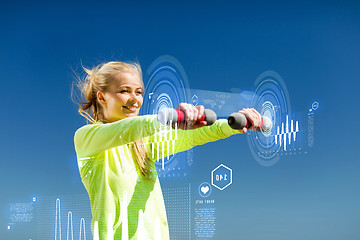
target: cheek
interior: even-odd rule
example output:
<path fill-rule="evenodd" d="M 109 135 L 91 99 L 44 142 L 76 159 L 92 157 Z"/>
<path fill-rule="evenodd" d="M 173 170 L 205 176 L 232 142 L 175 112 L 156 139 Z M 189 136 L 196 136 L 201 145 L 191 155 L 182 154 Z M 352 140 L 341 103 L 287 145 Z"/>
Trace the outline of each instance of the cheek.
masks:
<path fill-rule="evenodd" d="M 143 97 L 140 97 L 138 100 L 139 105 L 142 106 L 143 102 Z"/>
<path fill-rule="evenodd" d="M 122 95 L 121 94 L 118 98 L 118 104 L 121 105 L 125 105 L 128 99 L 126 96 Z"/>

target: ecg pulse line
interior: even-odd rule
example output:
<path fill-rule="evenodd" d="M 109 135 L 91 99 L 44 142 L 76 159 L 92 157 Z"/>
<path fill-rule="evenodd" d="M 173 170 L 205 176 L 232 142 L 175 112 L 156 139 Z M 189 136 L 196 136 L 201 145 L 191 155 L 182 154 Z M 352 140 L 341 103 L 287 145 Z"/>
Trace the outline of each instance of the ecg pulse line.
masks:
<path fill-rule="evenodd" d="M 123 198 L 120 202 L 121 210 L 120 218 L 122 223 L 122 240 L 128 240 L 128 218 L 127 207 L 129 203 L 127 192 L 123 191 Z M 59 198 L 57 198 L 56 201 L 55 227 L 55 240 L 61 240 L 61 213 L 60 209 L 61 203 Z M 144 214 L 142 209 L 140 209 L 138 217 L 138 228 L 137 232 L 139 240 L 145 240 L 146 233 L 143 216 Z M 73 240 L 73 227 L 72 212 L 70 211 L 68 212 L 67 231 L 66 240 Z M 113 228 L 114 217 L 111 212 L 108 216 L 107 240 L 113 240 L 114 231 Z M 154 231 L 154 239 L 161 240 L 161 233 L 160 220 L 158 216 L 155 220 Z M 86 240 L 85 219 L 81 217 L 80 222 L 79 240 Z M 99 232 L 98 221 L 94 221 L 94 236 L 93 240 L 99 240 Z"/>
<path fill-rule="evenodd" d="M 289 119 L 287 114 L 286 119 L 285 127 L 283 121 L 281 124 L 281 129 L 280 131 L 280 126 L 277 126 L 277 132 L 275 136 L 275 144 L 278 144 L 278 137 L 279 139 L 279 144 L 284 147 L 284 151 L 287 151 L 287 145 L 290 145 L 291 143 L 291 135 L 293 135 L 293 142 L 297 141 L 296 140 L 296 135 L 299 131 L 299 128 L 298 121 L 295 122 L 295 127 L 294 124 L 294 120 L 291 120 L 290 125 L 290 130 L 289 127 Z M 288 138 L 288 142 L 287 140 Z"/>
<path fill-rule="evenodd" d="M 69 231 L 70 229 L 70 237 L 71 237 L 70 239 L 73 240 L 73 226 L 72 217 L 72 213 L 70 210 L 68 213 L 68 217 L 67 232 L 67 239 L 69 239 Z"/>
<path fill-rule="evenodd" d="M 61 203 L 59 198 L 57 198 L 56 201 L 56 205 L 55 224 L 55 240 L 61 240 L 61 214 L 60 207 Z M 68 212 L 67 231 L 66 240 L 73 240 L 73 227 L 72 212 L 70 211 Z M 80 225 L 79 240 L 86 240 L 85 227 L 85 220 L 86 219 L 82 218 L 80 220 Z M 82 236 L 82 232 L 83 234 L 83 239 Z"/>
<path fill-rule="evenodd" d="M 59 239 L 60 240 L 61 240 L 61 225 L 60 208 L 60 199 L 57 199 L 56 202 L 56 207 L 55 224 L 55 240 Z M 59 232 L 59 238 L 57 238 L 58 234 Z"/>

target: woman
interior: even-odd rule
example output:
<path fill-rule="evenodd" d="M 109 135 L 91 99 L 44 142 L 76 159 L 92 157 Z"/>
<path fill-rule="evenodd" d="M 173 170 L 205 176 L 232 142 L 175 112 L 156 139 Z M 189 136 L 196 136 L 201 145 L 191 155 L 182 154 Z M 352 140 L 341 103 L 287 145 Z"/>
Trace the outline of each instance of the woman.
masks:
<path fill-rule="evenodd" d="M 90 198 L 92 214 L 92 230 L 95 239 L 169 239 L 169 233 L 164 202 L 162 193 L 154 162 L 158 157 L 160 152 L 169 155 L 175 152 L 180 152 L 205 143 L 228 137 L 240 131 L 231 129 L 225 120 L 217 120 L 212 126 L 206 126 L 206 121 L 196 122 L 202 115 L 205 107 L 182 103 L 177 108 L 185 112 L 186 118 L 185 124 L 180 124 L 178 129 L 169 129 L 165 131 L 159 131 L 161 127 L 155 115 L 138 116 L 143 100 L 144 85 L 142 81 L 142 74 L 140 66 L 136 63 L 109 62 L 100 65 L 91 70 L 84 68 L 87 74 L 85 80 L 80 82 L 79 87 L 86 100 L 79 104 L 79 113 L 91 123 L 77 130 L 74 137 L 75 146 L 81 178 Z M 253 109 L 244 109 L 240 111 L 251 121 L 254 130 L 260 127 L 260 114 Z M 162 144 L 156 144 L 162 139 L 175 139 L 169 142 L 170 148 L 162 149 Z M 248 129 L 244 128 L 240 132 L 246 132 Z M 167 149 L 175 150 L 168 153 Z"/>

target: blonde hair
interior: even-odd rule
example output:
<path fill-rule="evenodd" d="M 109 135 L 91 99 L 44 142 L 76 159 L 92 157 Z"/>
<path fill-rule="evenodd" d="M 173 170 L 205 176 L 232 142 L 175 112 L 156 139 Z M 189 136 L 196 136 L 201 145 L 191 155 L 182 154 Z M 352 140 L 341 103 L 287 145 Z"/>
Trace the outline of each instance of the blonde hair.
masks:
<path fill-rule="evenodd" d="M 88 123 L 94 124 L 100 121 L 105 123 L 109 122 L 104 117 L 102 107 L 97 98 L 97 91 L 106 92 L 111 84 L 119 73 L 122 72 L 137 74 L 139 76 L 140 82 L 144 89 L 144 85 L 142 79 L 142 71 L 140 65 L 135 62 L 120 62 L 110 61 L 112 62 L 103 63 L 91 69 L 83 68 L 86 73 L 86 77 L 82 79 L 77 76 L 77 86 L 83 96 L 84 101 L 74 101 L 79 105 L 78 112 L 87 119 Z M 150 176 L 148 171 L 149 159 L 143 140 L 142 139 L 134 141 L 133 147 L 136 154 L 136 162 L 142 175 L 148 178 Z"/>

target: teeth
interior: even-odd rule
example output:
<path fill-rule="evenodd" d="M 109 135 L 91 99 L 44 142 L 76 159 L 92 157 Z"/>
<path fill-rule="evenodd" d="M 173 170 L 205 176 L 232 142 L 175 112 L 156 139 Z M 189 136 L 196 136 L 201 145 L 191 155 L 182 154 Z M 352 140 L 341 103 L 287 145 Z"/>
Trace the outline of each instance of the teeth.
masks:
<path fill-rule="evenodd" d="M 125 108 L 133 110 L 137 109 L 137 107 L 132 107 L 124 106 Z"/>

